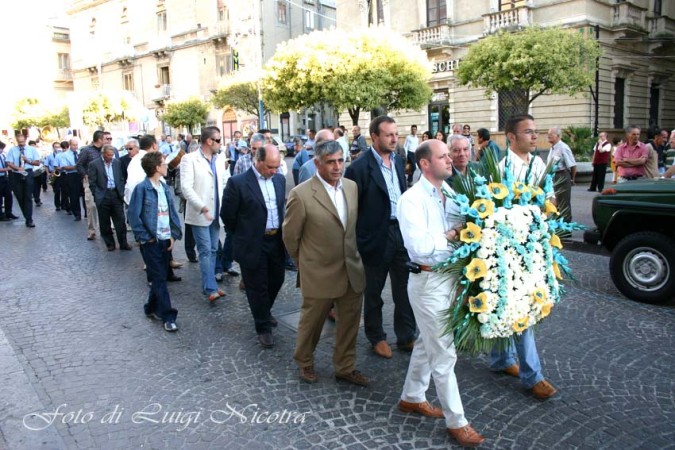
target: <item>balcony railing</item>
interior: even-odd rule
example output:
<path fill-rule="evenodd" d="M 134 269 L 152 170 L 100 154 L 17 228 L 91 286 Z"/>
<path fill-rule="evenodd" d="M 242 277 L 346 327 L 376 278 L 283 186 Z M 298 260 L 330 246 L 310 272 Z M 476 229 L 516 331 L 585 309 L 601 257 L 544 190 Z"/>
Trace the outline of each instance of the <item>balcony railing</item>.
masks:
<path fill-rule="evenodd" d="M 72 80 L 72 70 L 70 69 L 57 69 L 56 78 L 56 80 L 61 81 L 68 81 Z"/>
<path fill-rule="evenodd" d="M 484 19 L 484 34 L 486 35 L 495 33 L 501 30 L 510 30 L 522 28 L 529 26 L 533 24 L 531 11 L 529 7 L 526 6 L 507 10 L 495 12 L 483 15 Z"/>
<path fill-rule="evenodd" d="M 651 19 L 649 25 L 649 32 L 651 37 L 655 37 L 671 35 L 675 35 L 675 20 L 672 19 L 666 16 L 659 16 Z"/>
<path fill-rule="evenodd" d="M 450 27 L 448 23 L 434 26 L 417 30 L 413 30 L 410 36 L 413 43 L 424 47 L 426 47 L 443 44 L 441 43 L 450 41 Z"/>
<path fill-rule="evenodd" d="M 612 26 L 617 27 L 628 27 L 646 30 L 646 9 L 638 7 L 631 3 L 625 2 L 614 5 L 613 4 Z"/>
<path fill-rule="evenodd" d="M 171 94 L 171 85 L 169 84 L 164 84 L 160 86 L 160 95 L 165 98 L 169 98 Z"/>

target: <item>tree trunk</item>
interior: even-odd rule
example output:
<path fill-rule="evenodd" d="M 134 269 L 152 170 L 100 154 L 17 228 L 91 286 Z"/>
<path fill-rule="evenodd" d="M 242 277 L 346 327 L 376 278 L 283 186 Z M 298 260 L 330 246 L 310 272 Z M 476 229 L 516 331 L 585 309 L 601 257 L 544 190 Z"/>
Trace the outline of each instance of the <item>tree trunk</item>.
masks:
<path fill-rule="evenodd" d="M 360 113 L 360 108 L 348 108 L 348 112 L 352 120 L 352 125 L 358 125 L 358 121 Z"/>

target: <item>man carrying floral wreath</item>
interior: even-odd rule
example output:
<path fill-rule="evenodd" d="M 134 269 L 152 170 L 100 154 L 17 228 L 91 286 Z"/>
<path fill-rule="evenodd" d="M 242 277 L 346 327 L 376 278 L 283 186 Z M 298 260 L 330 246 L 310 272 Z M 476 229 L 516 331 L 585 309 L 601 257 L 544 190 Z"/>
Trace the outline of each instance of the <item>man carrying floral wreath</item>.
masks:
<path fill-rule="evenodd" d="M 432 271 L 432 266 L 447 260 L 453 249 L 451 243 L 457 240 L 462 223 L 457 218 L 460 208 L 443 193 L 452 191 L 444 181 L 452 172 L 452 163 L 447 145 L 440 140 L 427 140 L 416 149 L 415 158 L 422 173 L 420 181 L 402 195 L 397 206 L 397 215 L 404 244 L 411 261 L 411 272 L 407 288 L 409 299 L 419 331 L 419 336 L 413 349 L 399 407 L 402 412 L 414 412 L 433 418 L 445 417 L 448 434 L 463 446 L 476 446 L 484 442 L 484 438 L 470 425 L 465 417 L 454 370 L 457 358 L 452 334 L 446 334 L 442 313 L 450 307 L 455 296 L 452 276 Z M 432 373 L 441 408 L 430 405 L 425 396 Z"/>
<path fill-rule="evenodd" d="M 495 371 L 502 371 L 508 375 L 520 378 L 522 384 L 538 399 L 545 400 L 556 394 L 557 390 L 544 378 L 532 328 L 526 328 L 516 342 L 512 337 L 509 347 L 504 351 L 493 350 L 491 354 L 491 369 Z M 513 175 L 516 180 L 527 183 L 533 183 L 541 178 L 546 170 L 546 166 L 539 156 L 534 156 L 531 152 L 536 149 L 538 132 L 536 129 L 534 119 L 531 115 L 524 114 L 510 117 L 505 124 L 505 133 L 510 143 L 510 148 L 505 159 L 500 162 L 499 167 L 503 173 L 508 160 Z"/>

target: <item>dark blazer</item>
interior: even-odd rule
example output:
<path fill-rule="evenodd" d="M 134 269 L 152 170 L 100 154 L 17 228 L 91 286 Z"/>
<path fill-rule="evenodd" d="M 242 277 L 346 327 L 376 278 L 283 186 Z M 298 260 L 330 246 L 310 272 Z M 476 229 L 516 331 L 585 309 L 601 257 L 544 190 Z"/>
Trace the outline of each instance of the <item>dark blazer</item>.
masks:
<path fill-rule="evenodd" d="M 95 203 L 98 205 L 104 200 L 107 187 L 108 179 L 105 168 L 103 158 L 98 158 L 89 163 L 88 170 L 89 185 L 94 198 Z M 123 177 L 121 164 L 118 158 L 114 158 L 112 161 L 112 165 L 115 187 L 120 199 L 124 199 L 124 192 L 126 180 Z"/>
<path fill-rule="evenodd" d="M 252 168 L 243 173 L 229 178 L 223 193 L 220 215 L 227 233 L 234 233 L 234 258 L 241 265 L 245 267 L 254 267 L 258 266 L 262 253 L 262 248 L 267 218 L 267 210 L 262 192 Z M 285 212 L 285 177 L 276 173 L 272 178 L 275 189 L 279 219 L 279 239 Z"/>
<path fill-rule="evenodd" d="M 129 154 L 126 154 L 118 159 L 121 161 L 122 173 L 123 179 L 125 180 L 129 177 L 127 176 L 128 172 L 128 167 L 131 161 L 131 158 Z"/>
<path fill-rule="evenodd" d="M 345 172 L 345 177 L 357 182 L 359 197 L 358 201 L 359 213 L 356 227 L 357 247 L 365 265 L 377 265 L 381 263 L 388 234 L 389 220 L 392 214 L 389 196 L 384 178 L 373 153 L 375 149 L 371 147 L 350 165 Z M 405 192 L 407 186 L 405 176 L 405 160 L 397 155 L 394 160 L 401 192 Z"/>

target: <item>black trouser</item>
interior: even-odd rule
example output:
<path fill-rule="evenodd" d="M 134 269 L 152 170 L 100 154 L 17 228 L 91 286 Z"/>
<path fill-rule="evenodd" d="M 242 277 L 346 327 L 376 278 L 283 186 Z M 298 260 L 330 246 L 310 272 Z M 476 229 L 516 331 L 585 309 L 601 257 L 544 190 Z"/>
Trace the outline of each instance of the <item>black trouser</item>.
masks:
<path fill-rule="evenodd" d="M 61 196 L 61 208 L 66 211 L 71 212 L 70 201 L 70 194 L 71 196 L 69 182 L 68 177 L 71 175 L 62 172 L 60 177 L 58 179 L 60 180 Z"/>
<path fill-rule="evenodd" d="M 5 217 L 9 218 L 12 214 L 13 199 L 12 194 L 10 183 L 10 177 L 7 173 L 6 175 L 0 177 L 0 218 Z"/>
<path fill-rule="evenodd" d="M 61 209 L 64 204 L 62 198 L 63 188 L 62 190 L 63 180 L 63 175 L 59 176 L 52 179 L 54 180 L 52 186 L 54 194 L 54 205 L 56 209 Z M 65 205 L 64 208 L 65 210 Z"/>
<path fill-rule="evenodd" d="M 410 166 L 410 172 L 407 177 L 408 184 L 412 183 L 414 173 L 416 165 L 416 161 L 414 152 L 407 151 L 407 161 Z"/>
<path fill-rule="evenodd" d="M 175 321 L 177 314 L 177 310 L 172 308 L 169 294 L 167 286 L 167 278 L 169 271 L 170 252 L 167 250 L 171 240 L 155 240 L 154 242 L 142 244 L 140 249 L 146 268 L 147 279 L 151 284 L 147 302 L 144 306 L 144 311 L 146 315 L 156 313 L 164 322 Z"/>
<path fill-rule="evenodd" d="M 123 201 L 120 197 L 117 190 L 113 188 L 105 190 L 105 197 L 96 204 L 99 219 L 100 233 L 107 247 L 115 246 L 112 229 L 110 224 L 112 219 L 115 229 L 119 246 L 122 247 L 128 245 L 126 235 L 127 230 L 125 220 Z"/>
<path fill-rule="evenodd" d="M 601 192 L 604 188 L 605 176 L 606 178 L 607 163 L 603 164 L 593 164 L 593 172 L 591 184 L 589 189 L 595 191 L 597 186 L 597 190 Z"/>
<path fill-rule="evenodd" d="M 32 173 L 30 170 L 26 176 L 20 175 L 22 174 L 12 172 L 10 183 L 15 196 L 20 207 L 26 223 L 32 222 L 33 205 L 32 198 L 34 181 Z"/>
<path fill-rule="evenodd" d="M 81 218 L 81 211 L 80 200 L 82 188 L 82 179 L 78 172 L 65 174 L 66 178 L 67 189 L 69 193 L 69 209 L 76 218 Z"/>
<path fill-rule="evenodd" d="M 44 171 L 43 173 L 36 177 L 34 177 L 33 190 L 33 198 L 35 202 L 35 204 L 41 204 L 41 197 L 40 199 L 43 180 L 43 176 L 45 176 L 45 175 Z"/>
<path fill-rule="evenodd" d="M 364 315 L 364 327 L 366 336 L 372 345 L 386 339 L 386 334 L 383 329 L 382 307 L 384 303 L 381 295 L 388 275 L 390 276 L 392 297 L 394 304 L 394 329 L 397 339 L 397 343 L 401 345 L 407 344 L 416 338 L 416 323 L 407 292 L 407 287 L 409 272 L 406 264 L 410 259 L 404 246 L 402 237 L 397 221 L 389 223 L 388 235 L 380 264 L 374 265 L 364 265 L 366 280 L 363 311 Z"/>
<path fill-rule="evenodd" d="M 256 331 L 259 334 L 271 332 L 271 311 L 277 295 L 283 283 L 285 274 L 285 255 L 280 233 L 273 236 L 264 236 L 262 246 L 262 253 L 259 264 L 253 267 L 245 267 L 240 262 L 241 273 L 250 309 L 254 320 Z"/>
<path fill-rule="evenodd" d="M 184 242 L 185 249 L 186 255 L 190 260 L 197 260 L 196 247 L 196 243 L 192 231 L 191 225 L 185 223 Z M 183 207 L 183 215 L 185 220 L 185 211 L 188 205 L 184 204 Z"/>

